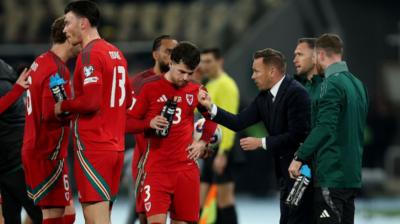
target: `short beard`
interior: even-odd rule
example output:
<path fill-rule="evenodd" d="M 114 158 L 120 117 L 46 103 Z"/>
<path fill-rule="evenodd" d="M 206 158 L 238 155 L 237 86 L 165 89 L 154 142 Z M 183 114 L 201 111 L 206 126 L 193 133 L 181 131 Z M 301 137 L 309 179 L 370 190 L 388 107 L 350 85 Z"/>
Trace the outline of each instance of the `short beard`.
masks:
<path fill-rule="evenodd" d="M 161 73 L 165 73 L 169 71 L 170 68 L 168 64 L 166 64 L 159 62 L 159 68 L 161 72 Z"/>

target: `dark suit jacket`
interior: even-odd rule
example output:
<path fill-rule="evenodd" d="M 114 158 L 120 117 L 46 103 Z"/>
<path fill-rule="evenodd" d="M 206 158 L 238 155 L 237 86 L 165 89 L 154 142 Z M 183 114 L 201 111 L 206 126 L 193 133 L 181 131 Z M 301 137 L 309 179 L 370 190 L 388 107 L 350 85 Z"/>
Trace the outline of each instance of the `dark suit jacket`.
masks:
<path fill-rule="evenodd" d="M 251 104 L 237 115 L 232 114 L 219 108 L 217 114 L 212 120 L 234 131 L 240 131 L 260 121 L 262 121 L 267 130 L 269 135 L 266 139 L 267 150 L 271 151 L 274 157 L 275 162 L 276 174 L 281 187 L 285 187 L 290 179 L 288 172 L 288 168 L 293 158 L 295 153 L 300 145 L 306 138 L 310 130 L 310 99 L 308 93 L 302 85 L 287 74 L 280 86 L 277 94 L 273 103 L 269 103 L 270 99 L 268 91 L 261 91 Z"/>

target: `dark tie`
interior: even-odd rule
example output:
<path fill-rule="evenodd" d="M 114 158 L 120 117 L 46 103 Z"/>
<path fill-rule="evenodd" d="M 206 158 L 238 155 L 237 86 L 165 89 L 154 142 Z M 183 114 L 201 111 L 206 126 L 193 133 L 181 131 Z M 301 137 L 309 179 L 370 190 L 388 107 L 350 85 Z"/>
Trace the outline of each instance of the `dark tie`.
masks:
<path fill-rule="evenodd" d="M 272 105 L 273 101 L 273 96 L 271 92 L 270 91 L 270 90 L 267 91 L 268 101 L 269 105 Z"/>

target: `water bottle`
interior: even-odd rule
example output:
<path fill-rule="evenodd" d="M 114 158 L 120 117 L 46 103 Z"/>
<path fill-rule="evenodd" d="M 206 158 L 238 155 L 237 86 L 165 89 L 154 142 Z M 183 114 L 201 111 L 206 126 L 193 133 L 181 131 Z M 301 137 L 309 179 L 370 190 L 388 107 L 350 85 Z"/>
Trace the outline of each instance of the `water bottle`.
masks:
<path fill-rule="evenodd" d="M 311 177 L 311 172 L 310 168 L 306 165 L 303 165 L 300 170 L 301 175 L 297 177 L 297 178 L 286 200 L 286 205 L 297 207 L 300 203 L 305 191 L 310 183 Z"/>
<path fill-rule="evenodd" d="M 174 100 L 168 100 L 164 106 L 160 114 L 162 116 L 168 121 L 168 125 L 162 130 L 156 130 L 156 136 L 161 137 L 165 137 L 168 135 L 170 127 L 171 127 L 176 109 L 177 107 L 177 102 Z"/>
<path fill-rule="evenodd" d="M 49 86 L 53 96 L 55 102 L 59 102 L 67 99 L 67 97 L 64 86 L 66 82 L 57 72 L 55 75 L 50 76 L 50 81 Z M 62 115 L 68 115 L 68 112 L 63 112 Z"/>

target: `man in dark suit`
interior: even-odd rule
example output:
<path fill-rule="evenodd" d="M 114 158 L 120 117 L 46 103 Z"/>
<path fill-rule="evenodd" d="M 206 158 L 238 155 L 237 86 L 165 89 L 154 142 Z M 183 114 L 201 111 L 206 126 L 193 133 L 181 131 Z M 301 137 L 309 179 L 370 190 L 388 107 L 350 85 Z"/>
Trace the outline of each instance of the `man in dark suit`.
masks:
<path fill-rule="evenodd" d="M 280 205 L 281 211 L 280 224 L 289 224 L 293 223 L 300 224 L 308 224 L 312 223 L 312 207 L 311 193 L 307 191 L 300 206 L 295 208 L 291 208 L 286 205 L 285 201 L 293 185 L 294 181 L 290 179 L 287 171 L 297 149 L 307 136 L 310 129 L 310 100 L 307 91 L 297 81 L 285 74 L 286 70 L 286 64 L 284 55 L 280 52 L 269 48 L 263 50 L 257 51 L 254 55 L 252 80 L 253 79 L 260 91 L 255 100 L 246 108 L 237 115 L 232 114 L 214 105 L 205 91 L 201 91 L 198 97 L 201 104 L 208 108 L 214 121 L 226 127 L 235 131 L 240 131 L 260 121 L 262 121 L 270 136 L 262 138 L 247 137 L 240 140 L 241 147 L 245 150 L 254 150 L 260 148 L 267 150 L 271 150 L 275 161 L 276 174 L 280 189 Z"/>

